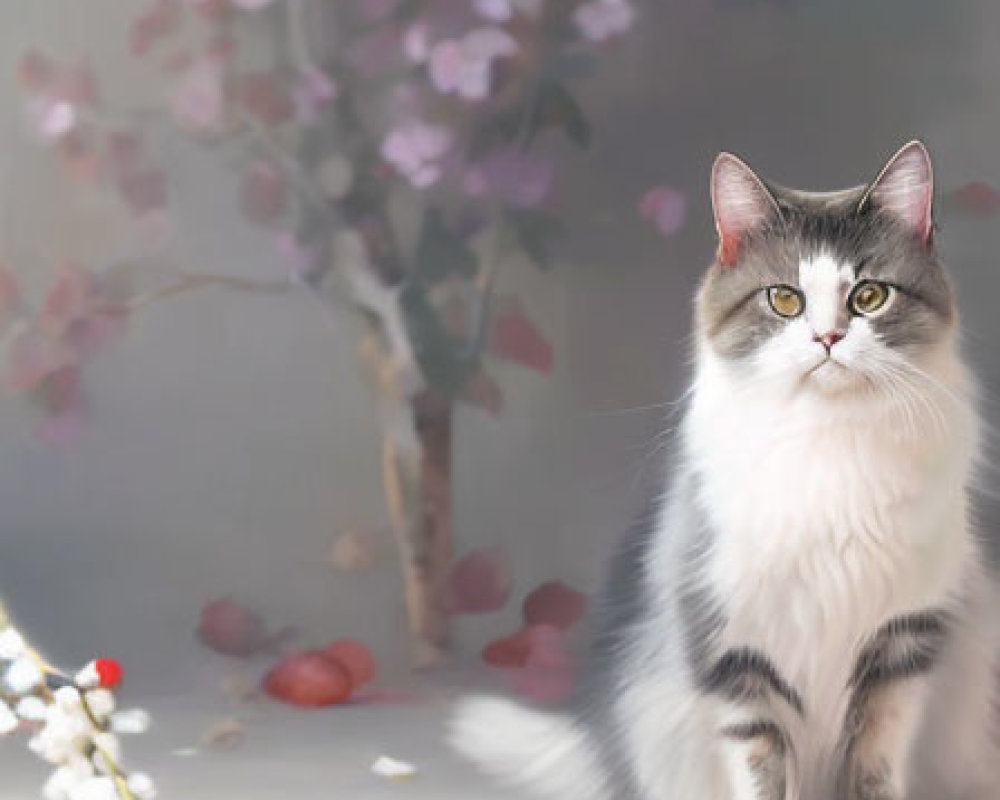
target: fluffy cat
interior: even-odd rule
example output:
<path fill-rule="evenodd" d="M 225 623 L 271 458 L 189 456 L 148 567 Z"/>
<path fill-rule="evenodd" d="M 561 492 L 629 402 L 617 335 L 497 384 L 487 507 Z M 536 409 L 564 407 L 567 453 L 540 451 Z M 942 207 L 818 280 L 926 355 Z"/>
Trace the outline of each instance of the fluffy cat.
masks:
<path fill-rule="evenodd" d="M 696 371 L 670 474 L 649 513 L 628 536 L 612 569 L 587 679 L 570 709 L 553 715 L 485 696 L 464 701 L 452 724 L 454 746 L 495 775 L 565 800 L 999 800 L 1000 750 L 997 680 L 1000 646 L 996 588 L 971 520 L 969 488 L 978 451 L 977 418 L 969 373 L 961 357 L 955 296 L 934 247 L 932 166 L 924 145 L 913 141 L 897 153 L 870 185 L 831 193 L 806 193 L 766 183 L 736 157 L 722 153 L 714 164 L 710 186 L 720 246 L 696 297 Z"/>

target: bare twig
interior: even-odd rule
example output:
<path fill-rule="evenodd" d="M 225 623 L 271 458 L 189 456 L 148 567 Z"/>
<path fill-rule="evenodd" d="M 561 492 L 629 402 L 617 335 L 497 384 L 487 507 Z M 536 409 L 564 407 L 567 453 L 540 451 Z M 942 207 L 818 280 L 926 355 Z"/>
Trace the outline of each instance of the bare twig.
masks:
<path fill-rule="evenodd" d="M 157 301 L 191 291 L 209 287 L 217 287 L 246 292 L 276 293 L 289 290 L 294 282 L 290 279 L 276 281 L 256 280 L 233 276 L 199 273 L 183 273 L 177 281 L 141 294 L 129 301 L 125 306 L 130 311 L 139 310 Z"/>

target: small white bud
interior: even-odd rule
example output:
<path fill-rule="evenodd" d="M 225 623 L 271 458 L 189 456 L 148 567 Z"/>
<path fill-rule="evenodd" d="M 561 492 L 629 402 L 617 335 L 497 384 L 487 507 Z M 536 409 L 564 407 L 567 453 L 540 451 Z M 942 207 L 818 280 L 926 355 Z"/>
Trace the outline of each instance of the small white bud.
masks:
<path fill-rule="evenodd" d="M 31 721 L 41 721 L 45 719 L 47 708 L 46 703 L 40 698 L 32 694 L 21 699 L 16 706 L 16 713 L 23 719 Z"/>
<path fill-rule="evenodd" d="M 122 734 L 139 734 L 144 733 L 150 728 L 151 720 L 149 713 L 143 709 L 139 708 L 133 708 L 120 711 L 113 714 L 110 721 L 110 727 L 114 732 Z"/>
<path fill-rule="evenodd" d="M 12 627 L 8 627 L 0 633 L 0 659 L 7 660 L 13 660 L 18 658 L 25 653 L 26 646 L 25 641 L 19 632 Z"/>
<path fill-rule="evenodd" d="M 74 676 L 74 681 L 76 685 L 84 689 L 96 688 L 100 686 L 100 676 L 97 669 L 95 661 L 92 661 Z"/>
<path fill-rule="evenodd" d="M 127 785 L 130 791 L 140 800 L 153 800 L 156 796 L 156 788 L 150 776 L 144 773 L 138 772 L 132 774 L 127 781 Z"/>
<path fill-rule="evenodd" d="M 6 684 L 15 694 L 20 695 L 26 694 L 35 688 L 43 681 L 44 677 L 41 671 L 31 658 L 22 656 L 14 661 L 6 671 L 4 679 Z"/>
<path fill-rule="evenodd" d="M 85 697 L 88 705 L 92 712 L 100 719 L 108 716 L 115 710 L 115 699 L 113 693 L 106 689 L 95 689 L 86 692 Z"/>
<path fill-rule="evenodd" d="M 6 702 L 0 699 L 0 735 L 6 735 L 16 730 L 19 724 L 19 719 Z"/>
<path fill-rule="evenodd" d="M 76 784 L 68 793 L 68 800 L 118 800 L 118 795 L 113 780 L 105 775 L 86 779 Z"/>
<path fill-rule="evenodd" d="M 67 711 L 74 711 L 81 707 L 81 700 L 79 691 L 75 687 L 69 686 L 65 686 L 56 690 L 53 694 L 55 705 L 60 709 Z"/>
<path fill-rule="evenodd" d="M 105 756 L 117 764 L 121 759 L 121 746 L 117 738 L 114 734 L 107 732 L 98 732 L 91 738 L 98 751 L 94 755 L 94 764 L 102 771 L 107 771 L 108 767 Z"/>
<path fill-rule="evenodd" d="M 73 769 L 64 766 L 56 769 L 43 786 L 42 793 L 45 800 L 66 800 L 70 796 L 69 792 L 81 782 L 81 777 Z"/>

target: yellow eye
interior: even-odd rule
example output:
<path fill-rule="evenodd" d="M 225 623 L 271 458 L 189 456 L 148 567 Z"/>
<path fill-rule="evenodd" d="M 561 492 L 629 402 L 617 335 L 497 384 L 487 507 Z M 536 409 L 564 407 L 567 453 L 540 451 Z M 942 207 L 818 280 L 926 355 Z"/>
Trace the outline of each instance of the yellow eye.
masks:
<path fill-rule="evenodd" d="M 859 315 L 870 315 L 876 313 L 884 307 L 890 298 L 892 290 L 890 286 L 876 281 L 863 281 L 856 286 L 849 297 L 849 307 L 852 312 Z"/>
<path fill-rule="evenodd" d="M 769 288 L 767 295 L 770 304 L 775 313 L 784 318 L 796 318 L 804 311 L 805 303 L 802 294 L 796 289 L 789 286 L 780 285 Z"/>

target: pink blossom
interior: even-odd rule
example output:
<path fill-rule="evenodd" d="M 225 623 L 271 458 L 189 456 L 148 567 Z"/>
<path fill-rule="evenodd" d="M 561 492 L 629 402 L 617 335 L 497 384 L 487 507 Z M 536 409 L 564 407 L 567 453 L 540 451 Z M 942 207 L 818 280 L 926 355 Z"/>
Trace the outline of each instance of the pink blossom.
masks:
<path fill-rule="evenodd" d="M 275 73 L 268 71 L 258 71 L 244 74 L 235 82 L 234 91 L 235 99 L 244 110 L 265 125 L 274 126 L 279 125 L 291 119 L 295 113 L 294 101 L 286 92 Z"/>
<path fill-rule="evenodd" d="M 171 110 L 175 120 L 182 128 L 195 133 L 211 132 L 217 130 L 221 124 L 224 106 L 223 68 L 217 59 L 203 57 L 196 60 L 183 71 L 173 89 L 170 100 Z"/>
<path fill-rule="evenodd" d="M 474 8 L 479 15 L 492 21 L 503 22 L 509 21 L 516 13 L 521 13 L 536 17 L 541 9 L 544 0 L 474 0 Z"/>
<path fill-rule="evenodd" d="M 450 39 L 439 42 L 431 49 L 429 65 L 431 81 L 435 88 L 443 94 L 457 94 L 464 99 L 473 100 L 483 99 L 489 95 L 493 62 L 497 59 L 513 55 L 519 49 L 516 40 L 503 29 L 495 27 L 484 27 L 470 31 L 460 40 Z"/>
<path fill-rule="evenodd" d="M 178 29 L 180 22 L 180 18 L 177 5 L 171 0 L 153 0 L 133 21 L 129 30 L 130 48 L 133 55 L 139 57 L 144 56 L 156 42 Z"/>
<path fill-rule="evenodd" d="M 229 0 L 233 5 L 244 10 L 255 10 L 263 8 L 272 4 L 276 0 Z"/>
<path fill-rule="evenodd" d="M 18 334 L 12 341 L 8 350 L 8 359 L 6 369 L 6 378 L 9 386 L 16 391 L 33 389 L 48 375 L 63 367 L 73 363 L 73 356 L 69 349 L 59 341 L 42 333 L 37 327 L 31 327 Z"/>
<path fill-rule="evenodd" d="M 26 107 L 28 119 L 34 131 L 44 142 L 54 142 L 71 133 L 77 127 L 78 119 L 75 107 L 69 102 L 45 95 L 40 95 L 29 100 Z"/>
<path fill-rule="evenodd" d="M 74 262 L 68 262 L 59 268 L 52 283 L 45 295 L 38 320 L 41 330 L 53 337 L 61 337 L 67 330 L 73 321 L 86 315 L 91 305 L 94 295 L 93 276 Z"/>
<path fill-rule="evenodd" d="M 383 158 L 399 171 L 417 188 L 425 188 L 438 182 L 442 176 L 441 160 L 451 146 L 452 136 L 449 130 L 442 126 L 415 120 L 406 123 L 390 132 L 383 142 L 381 150 Z"/>
<path fill-rule="evenodd" d="M 297 236 L 292 232 L 285 230 L 275 234 L 272 239 L 272 243 L 276 252 L 290 275 L 294 277 L 300 277 L 307 274 L 315 262 L 315 253 L 302 245 Z"/>
<path fill-rule="evenodd" d="M 430 54 L 429 31 L 426 23 L 420 22 L 407 27 L 403 37 L 403 49 L 408 59 L 414 63 L 421 64 L 426 62 Z"/>
<path fill-rule="evenodd" d="M 376 22 L 385 18 L 395 9 L 400 0 L 362 0 L 361 6 L 364 17 L 371 22 Z"/>
<path fill-rule="evenodd" d="M 626 31 L 633 24 L 635 13 L 629 0 L 590 0 L 577 8 L 573 15 L 574 22 L 584 37 L 592 42 L 601 42 Z"/>
<path fill-rule="evenodd" d="M 663 235 L 668 236 L 677 232 L 683 227 L 686 217 L 687 202 L 685 196 L 677 190 L 667 187 L 660 186 L 649 190 L 642 198 L 639 203 L 639 213 L 642 218 L 654 224 Z"/>
<path fill-rule="evenodd" d="M 69 448 L 77 443 L 82 429 L 82 421 L 79 411 L 71 410 L 60 414 L 45 417 L 38 425 L 35 430 L 36 437 L 45 444 L 52 447 Z"/>
<path fill-rule="evenodd" d="M 301 73 L 293 91 L 293 100 L 296 111 L 296 117 L 303 122 L 314 121 L 337 96 L 337 85 L 321 70 L 314 67 L 309 67 Z"/>
<path fill-rule="evenodd" d="M 464 190 L 472 196 L 496 195 L 522 207 L 533 207 L 538 205 L 549 195 L 554 179 L 555 171 L 552 162 L 540 156 L 522 153 L 514 149 L 508 149 L 494 154 L 466 171 L 463 181 Z"/>

